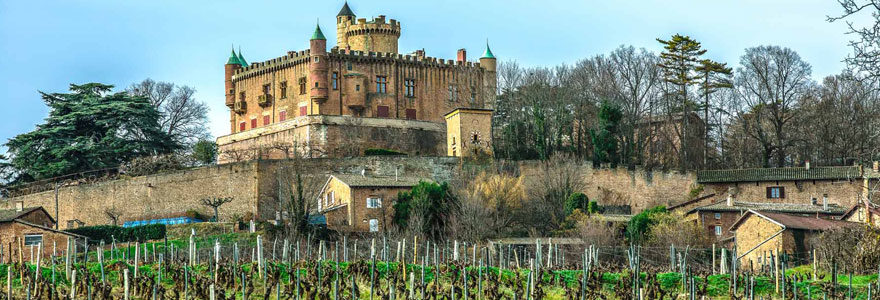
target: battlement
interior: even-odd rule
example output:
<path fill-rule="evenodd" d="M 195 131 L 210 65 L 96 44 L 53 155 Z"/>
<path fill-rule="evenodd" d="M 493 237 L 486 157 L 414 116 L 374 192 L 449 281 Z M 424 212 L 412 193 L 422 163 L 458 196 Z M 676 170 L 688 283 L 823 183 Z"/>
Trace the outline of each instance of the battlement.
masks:
<path fill-rule="evenodd" d="M 255 62 L 246 67 L 237 70 L 232 77 L 233 81 L 250 77 L 260 74 L 264 72 L 269 72 L 292 66 L 303 63 L 307 63 L 309 60 L 310 50 L 303 50 L 299 51 L 288 51 L 286 55 L 261 62 Z"/>
<path fill-rule="evenodd" d="M 456 61 L 453 59 L 446 59 L 426 56 L 424 57 L 415 56 L 415 55 L 381 52 L 349 50 L 336 48 L 332 48 L 330 51 L 330 57 L 348 58 L 372 60 L 393 60 L 410 63 L 428 65 L 436 67 L 448 67 L 479 68 L 482 66 L 477 62 L 466 62 Z"/>
<path fill-rule="evenodd" d="M 345 35 L 350 36 L 372 34 L 382 34 L 393 35 L 399 37 L 401 33 L 401 24 L 394 19 L 389 19 L 387 23 L 385 15 L 381 15 L 368 22 L 364 17 L 353 21 L 349 24 L 345 24 Z"/>

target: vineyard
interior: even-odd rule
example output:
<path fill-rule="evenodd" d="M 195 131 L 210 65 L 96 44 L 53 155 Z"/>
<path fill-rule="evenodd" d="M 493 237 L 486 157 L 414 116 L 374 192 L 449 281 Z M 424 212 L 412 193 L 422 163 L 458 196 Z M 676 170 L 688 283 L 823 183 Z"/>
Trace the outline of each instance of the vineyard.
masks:
<path fill-rule="evenodd" d="M 819 271 L 809 266 L 787 268 L 785 256 L 753 272 L 733 264 L 728 251 L 719 249 L 664 249 L 633 246 L 620 248 L 554 243 L 552 239 L 540 239 L 529 245 L 506 245 L 498 243 L 473 244 L 455 241 L 439 243 L 377 237 L 324 241 L 307 238 L 294 242 L 281 239 L 264 240 L 260 235 L 239 236 L 231 234 L 201 237 L 192 236 L 187 240 L 156 241 L 145 243 L 104 243 L 72 245 L 69 249 L 53 249 L 50 256 L 27 255 L 40 252 L 43 245 L 22 246 L 0 256 L 0 278 L 4 284 L 3 299 L 382 299 L 744 299 L 877 299 L 877 274 L 854 275 L 838 270 Z"/>

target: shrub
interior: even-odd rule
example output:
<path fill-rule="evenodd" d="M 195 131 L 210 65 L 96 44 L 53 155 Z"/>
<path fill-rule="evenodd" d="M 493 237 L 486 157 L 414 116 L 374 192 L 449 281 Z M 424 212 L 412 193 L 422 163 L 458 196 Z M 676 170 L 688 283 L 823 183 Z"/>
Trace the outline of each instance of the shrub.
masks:
<path fill-rule="evenodd" d="M 83 227 L 65 230 L 65 231 L 87 237 L 91 240 L 98 241 L 102 240 L 106 242 L 110 242 L 115 238 L 116 242 L 125 242 L 142 241 L 162 239 L 166 236 L 166 226 L 163 224 L 153 224 L 126 228 L 119 226 L 107 225 L 103 225 Z"/>
<path fill-rule="evenodd" d="M 650 231 L 651 227 L 657 224 L 660 215 L 666 212 L 665 206 L 656 206 L 656 207 L 645 210 L 631 218 L 626 230 L 627 239 L 631 242 L 635 242 L 642 241 Z"/>
<path fill-rule="evenodd" d="M 387 156 L 400 155 L 408 155 L 405 153 L 389 149 L 375 148 L 371 148 L 364 150 L 364 155 L 367 156 L 382 156 L 389 155 Z"/>
<path fill-rule="evenodd" d="M 586 210 L 588 199 L 586 195 L 578 192 L 579 193 L 574 193 L 569 196 L 566 200 L 564 204 L 566 216 L 571 215 L 574 210 L 577 209 Z"/>

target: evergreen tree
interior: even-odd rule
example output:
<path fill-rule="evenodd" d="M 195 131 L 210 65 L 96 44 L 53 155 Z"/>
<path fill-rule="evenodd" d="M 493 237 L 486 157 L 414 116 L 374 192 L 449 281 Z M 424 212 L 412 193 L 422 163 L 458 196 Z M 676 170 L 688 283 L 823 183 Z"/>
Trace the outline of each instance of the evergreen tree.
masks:
<path fill-rule="evenodd" d="M 670 40 L 657 39 L 664 47 L 664 51 L 660 55 L 660 62 L 657 66 L 661 68 L 664 82 L 672 86 L 668 91 L 667 96 L 674 96 L 671 100 L 667 98 L 667 112 L 671 118 L 673 114 L 680 114 L 682 122 L 676 132 L 681 143 L 678 150 L 679 162 L 679 169 L 686 170 L 692 154 L 687 144 L 690 139 L 690 114 L 697 106 L 694 101 L 689 98 L 689 88 L 701 81 L 702 75 L 695 71 L 701 62 L 700 56 L 704 55 L 706 50 L 701 49 L 701 44 L 688 36 L 683 36 L 675 33 Z"/>
<path fill-rule="evenodd" d="M 43 100 L 49 107 L 49 116 L 33 131 L 15 136 L 6 143 L 11 165 L 18 171 L 21 181 L 35 180 L 91 170 L 115 167 L 136 157 L 168 153 L 179 147 L 158 126 L 159 114 L 146 98 L 132 96 L 126 93 L 110 93 L 113 86 L 97 83 L 89 83 L 81 85 L 70 84 L 70 93 L 41 93 Z"/>
<path fill-rule="evenodd" d="M 212 164 L 216 162 L 217 157 L 218 153 L 218 148 L 217 144 L 213 141 L 209 140 L 200 140 L 194 144 L 192 148 L 192 157 L 201 164 L 206 165 Z"/>
<path fill-rule="evenodd" d="M 705 167 L 708 163 L 708 157 L 710 124 L 709 112 L 711 108 L 710 96 L 718 90 L 728 88 L 733 88 L 733 83 L 731 78 L 732 74 L 732 68 L 728 67 L 726 63 L 720 63 L 707 59 L 700 61 L 700 65 L 696 67 L 696 71 L 700 76 L 702 80 L 700 84 L 700 91 L 704 101 L 702 107 L 704 114 L 704 121 L 706 125 L 704 128 L 704 143 L 703 164 Z"/>
<path fill-rule="evenodd" d="M 593 146 L 593 158 L 594 164 L 599 165 L 603 163 L 609 163 L 614 167 L 619 161 L 619 126 L 622 115 L 621 111 L 617 106 L 613 105 L 607 101 L 602 101 L 598 114 L 598 130 L 591 129 L 590 134 Z"/>

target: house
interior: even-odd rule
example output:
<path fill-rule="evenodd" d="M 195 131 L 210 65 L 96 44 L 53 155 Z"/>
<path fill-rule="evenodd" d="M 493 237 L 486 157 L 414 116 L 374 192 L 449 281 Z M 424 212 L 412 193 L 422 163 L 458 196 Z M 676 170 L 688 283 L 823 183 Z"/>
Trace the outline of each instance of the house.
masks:
<path fill-rule="evenodd" d="M 334 174 L 329 177 L 319 193 L 318 206 L 318 212 L 324 215 L 329 229 L 347 232 L 379 232 L 389 230 L 390 222 L 394 214 L 393 207 L 399 192 L 409 191 L 421 181 L 431 181 L 422 178 L 401 176 L 383 176 L 363 174 L 358 175 L 346 174 Z"/>
<path fill-rule="evenodd" d="M 870 224 L 874 226 L 880 226 L 880 209 L 875 204 L 869 203 L 863 204 L 855 205 L 846 212 L 840 219 L 847 221 Z"/>
<path fill-rule="evenodd" d="M 68 241 L 84 241 L 86 237 L 75 234 L 54 229 L 55 221 L 43 207 L 24 207 L 19 201 L 13 209 L 0 210 L 0 244 L 4 249 L 1 256 L 4 261 L 17 258 L 20 250 L 24 260 L 30 260 L 32 254 L 40 250 L 39 244 L 42 244 L 42 256 L 47 259 L 52 255 L 53 249 L 66 250 Z"/>
<path fill-rule="evenodd" d="M 712 240 L 719 242 L 730 241 L 733 237 L 733 233 L 729 230 L 733 224 L 749 211 L 767 212 L 826 219 L 838 219 L 846 213 L 847 209 L 836 204 L 814 205 L 814 204 L 758 202 L 733 201 L 732 196 L 725 200 L 694 208 L 686 213 L 686 219 L 694 221 L 705 230 L 706 235 L 710 236 Z"/>
<path fill-rule="evenodd" d="M 822 205 L 828 203 L 834 203 L 847 207 L 860 203 L 862 199 L 869 197 L 869 183 L 876 183 L 877 170 L 866 169 L 861 166 L 842 166 L 812 167 L 807 163 L 802 167 L 707 170 L 697 172 L 697 183 L 703 185 L 706 192 L 717 196 L 703 201 L 713 203 L 729 197 L 736 201 L 742 200 L 754 202 L 782 203 Z"/>
<path fill-rule="evenodd" d="M 753 210 L 749 210 L 730 227 L 730 231 L 734 233 L 734 243 L 737 250 L 737 258 L 742 269 L 759 268 L 764 262 L 768 262 L 770 255 L 779 255 L 779 253 L 785 253 L 795 260 L 805 261 L 812 250 L 811 241 L 821 232 L 832 229 L 855 225 L 856 223 L 839 220 L 824 219 L 813 216 L 804 216 L 771 212 L 760 212 Z"/>

